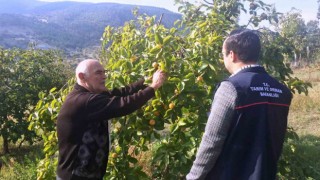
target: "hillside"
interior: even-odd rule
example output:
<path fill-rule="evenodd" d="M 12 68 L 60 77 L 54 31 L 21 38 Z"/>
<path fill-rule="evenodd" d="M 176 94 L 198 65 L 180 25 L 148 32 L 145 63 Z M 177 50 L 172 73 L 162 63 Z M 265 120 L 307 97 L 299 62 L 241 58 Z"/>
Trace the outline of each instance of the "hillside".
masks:
<path fill-rule="evenodd" d="M 137 6 L 112 3 L 92 3 L 70 2 L 54 2 L 48 3 L 32 0 L 14 0 L 8 1 L 0 0 L 1 5 L 0 12 L 0 46 L 7 48 L 17 47 L 22 48 L 26 48 L 30 42 L 35 42 L 40 48 L 56 48 L 69 51 L 100 45 L 100 38 L 103 32 L 104 28 L 108 25 L 115 27 L 123 25 L 125 22 L 134 18 L 132 10 Z M 162 22 L 166 27 L 171 27 L 175 21 L 181 17 L 181 15 L 167 10 L 166 9 L 146 6 L 139 6 L 139 13 L 160 18 L 161 14 L 164 14 Z"/>
<path fill-rule="evenodd" d="M 34 0 L 0 0 L 0 14 L 3 13 L 18 14 L 25 13 L 30 10 L 38 6 L 40 6 L 48 3 L 46 2 L 45 2 Z"/>
<path fill-rule="evenodd" d="M 27 47 L 30 42 L 34 42 L 38 43 L 40 47 L 46 48 L 50 48 L 57 47 L 63 49 L 69 48 L 74 46 L 74 42 L 81 37 L 69 32 L 64 28 L 60 25 L 55 23 L 46 23 L 41 21 L 34 17 L 27 17 L 22 15 L 16 14 L 0 14 L 0 25 L 1 23 L 0 32 L 0 45 L 6 48 L 10 48 L 15 47 L 23 49 Z"/>

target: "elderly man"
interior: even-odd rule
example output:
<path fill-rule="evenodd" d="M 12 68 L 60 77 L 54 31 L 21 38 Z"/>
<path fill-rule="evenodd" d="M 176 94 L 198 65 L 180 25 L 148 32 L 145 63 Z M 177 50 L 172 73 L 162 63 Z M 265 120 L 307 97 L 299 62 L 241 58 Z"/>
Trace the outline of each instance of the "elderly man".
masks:
<path fill-rule="evenodd" d="M 232 32 L 228 38 L 224 42 L 222 50 L 225 67 L 232 75 L 220 84 L 215 94 L 211 110 L 202 140 L 192 167 L 187 177 L 188 180 L 196 179 L 233 180 L 271 180 L 276 179 L 277 163 L 280 157 L 287 125 L 287 118 L 292 96 L 290 90 L 284 85 L 280 83 L 269 75 L 262 66 L 258 65 L 258 60 L 261 46 L 259 37 L 254 31 L 243 29 L 239 29 Z"/>
<path fill-rule="evenodd" d="M 72 92 L 67 97 L 58 115 L 57 126 L 59 153 L 57 172 L 57 179 L 70 180 L 94 180 L 103 179 L 106 169 L 109 151 L 109 144 L 108 119 L 127 115 L 142 107 L 147 101 L 155 96 L 155 90 L 162 86 L 165 79 L 165 75 L 161 70 L 154 73 L 152 82 L 150 86 L 146 86 L 143 79 L 120 89 L 107 90 L 105 86 L 106 75 L 103 66 L 96 60 L 89 59 L 80 62 L 76 69 L 76 77 L 77 81 Z"/>

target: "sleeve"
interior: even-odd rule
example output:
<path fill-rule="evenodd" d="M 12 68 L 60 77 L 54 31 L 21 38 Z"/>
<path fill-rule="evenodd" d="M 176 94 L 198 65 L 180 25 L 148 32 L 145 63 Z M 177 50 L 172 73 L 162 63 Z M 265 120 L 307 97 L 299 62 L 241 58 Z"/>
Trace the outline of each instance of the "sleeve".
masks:
<path fill-rule="evenodd" d="M 89 99 L 87 104 L 88 118 L 90 120 L 102 120 L 109 119 L 122 116 L 127 115 L 142 107 L 149 100 L 155 96 L 155 92 L 153 88 L 151 87 L 146 87 L 144 89 L 129 95 L 123 96 L 110 96 L 101 94 L 97 95 L 92 95 Z"/>
<path fill-rule="evenodd" d="M 186 178 L 187 180 L 204 179 L 208 173 L 212 168 L 221 152 L 231 123 L 233 113 L 234 113 L 237 96 L 236 88 L 228 81 L 224 81 L 217 90 L 214 96 L 213 102 L 208 120 L 206 125 L 204 134 L 196 155 L 196 158 L 190 171 Z"/>
<path fill-rule="evenodd" d="M 111 96 L 124 96 L 131 95 L 137 92 L 142 89 L 146 88 L 148 86 L 144 85 L 144 81 L 146 80 L 142 79 L 141 79 L 136 82 L 121 88 L 117 88 L 113 89 L 110 93 L 111 93 Z"/>

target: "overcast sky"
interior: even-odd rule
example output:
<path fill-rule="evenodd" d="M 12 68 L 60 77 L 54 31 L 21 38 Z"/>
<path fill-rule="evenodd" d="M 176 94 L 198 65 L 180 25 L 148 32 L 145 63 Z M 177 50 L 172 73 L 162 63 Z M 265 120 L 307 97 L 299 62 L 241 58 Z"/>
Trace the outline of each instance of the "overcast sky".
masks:
<path fill-rule="evenodd" d="M 310 21 L 311 20 L 317 20 L 316 16 L 318 9 L 318 5 L 317 0 L 263 0 L 263 2 L 271 4 L 275 4 L 277 11 L 284 13 L 290 11 L 293 7 L 297 9 L 301 10 L 302 17 L 304 18 L 306 22 Z M 112 2 L 126 4 L 152 6 L 165 8 L 172 11 L 177 12 L 177 6 L 174 5 L 174 0 L 66 0 L 69 1 L 90 2 L 96 2 L 94 3 L 105 2 Z M 65 0 L 40 0 L 43 1 L 48 1 L 52 2 L 57 1 L 67 1 Z M 190 0 L 190 2 L 201 2 L 201 0 Z"/>

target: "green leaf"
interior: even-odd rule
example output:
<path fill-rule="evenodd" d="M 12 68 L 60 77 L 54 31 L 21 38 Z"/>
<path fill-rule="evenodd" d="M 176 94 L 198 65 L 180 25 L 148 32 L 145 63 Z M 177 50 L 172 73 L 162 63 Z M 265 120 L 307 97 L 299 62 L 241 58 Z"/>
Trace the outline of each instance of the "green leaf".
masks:
<path fill-rule="evenodd" d="M 49 90 L 51 91 L 48 92 L 52 93 L 58 88 L 55 87 Z"/>
<path fill-rule="evenodd" d="M 149 53 L 151 54 L 155 54 L 159 53 L 162 48 L 162 45 L 158 45 L 160 44 L 157 45 L 150 50 Z"/>
<path fill-rule="evenodd" d="M 169 76 L 168 81 L 177 83 L 182 81 L 178 78 L 176 77 L 170 77 Z"/>
<path fill-rule="evenodd" d="M 159 33 L 155 33 L 155 41 L 158 45 L 162 45 L 163 44 L 163 40 Z"/>
<path fill-rule="evenodd" d="M 169 36 L 165 37 L 163 41 L 163 45 L 165 45 L 169 43 L 172 39 L 173 38 L 170 34 Z"/>

